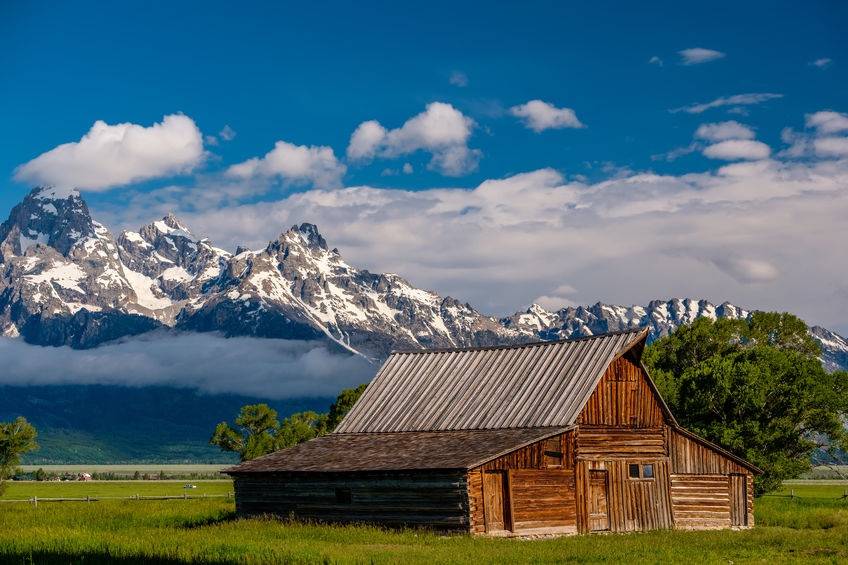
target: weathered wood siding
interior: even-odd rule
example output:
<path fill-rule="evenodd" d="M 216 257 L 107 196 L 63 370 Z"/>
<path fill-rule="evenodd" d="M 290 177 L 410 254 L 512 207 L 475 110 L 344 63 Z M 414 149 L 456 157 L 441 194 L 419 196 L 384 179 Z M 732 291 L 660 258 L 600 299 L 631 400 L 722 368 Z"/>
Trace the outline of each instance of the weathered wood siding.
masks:
<path fill-rule="evenodd" d="M 672 503 L 676 527 L 682 529 L 708 529 L 729 528 L 731 524 L 731 513 L 729 476 L 720 474 L 671 474 L 671 487 Z"/>
<path fill-rule="evenodd" d="M 634 531 L 674 527 L 669 492 L 669 477 L 667 459 L 647 459 L 619 459 L 603 461 L 578 460 L 576 469 L 577 513 L 578 528 L 582 532 L 589 532 L 589 522 L 587 513 L 588 503 L 589 469 L 606 470 L 608 474 L 607 506 L 609 517 L 609 530 L 616 532 Z M 653 465 L 654 479 L 629 479 L 627 466 L 631 463 L 649 463 Z"/>
<path fill-rule="evenodd" d="M 269 514 L 299 519 L 326 522 L 358 522 L 391 525 L 423 525 L 443 529 L 469 530 L 469 513 L 467 479 L 465 472 L 390 472 L 370 473 L 254 474 L 236 476 L 234 482 L 237 512 L 246 515 Z"/>
<path fill-rule="evenodd" d="M 574 436 L 571 431 L 549 439 L 534 443 L 498 458 L 468 472 L 467 476 L 470 529 L 473 533 L 485 533 L 486 527 L 483 472 L 498 470 L 507 471 L 507 496 L 511 522 L 514 532 L 537 528 L 549 528 L 576 529 L 576 518 L 574 472 Z M 553 456 L 558 452 L 563 454 L 561 458 Z"/>
<path fill-rule="evenodd" d="M 662 427 L 652 428 L 616 428 L 605 426 L 580 426 L 575 435 L 577 457 L 581 459 L 599 459 L 645 457 L 660 457 L 665 458 L 667 454 L 664 430 Z"/>
<path fill-rule="evenodd" d="M 711 448 L 670 428 L 669 433 L 669 451 L 672 473 L 683 474 L 718 474 L 727 475 L 733 473 L 750 474 L 749 470 Z"/>
<path fill-rule="evenodd" d="M 622 356 L 611 363 L 594 392 L 589 399 L 578 419 L 579 424 L 640 428 L 656 428 L 662 426 L 664 422 L 663 412 L 660 404 L 647 381 L 644 372 L 638 363 L 626 356 Z"/>

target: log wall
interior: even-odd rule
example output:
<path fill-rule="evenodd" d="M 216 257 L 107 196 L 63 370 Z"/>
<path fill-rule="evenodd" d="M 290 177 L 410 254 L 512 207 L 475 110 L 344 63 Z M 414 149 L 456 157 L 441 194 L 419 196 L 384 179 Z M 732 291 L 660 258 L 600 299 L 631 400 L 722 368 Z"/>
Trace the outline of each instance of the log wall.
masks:
<path fill-rule="evenodd" d="M 695 475 L 671 474 L 671 488 L 672 502 L 676 527 L 682 529 L 708 529 L 729 528 L 731 524 L 731 510 L 729 480 L 729 476 L 720 474 L 699 474 Z"/>
<path fill-rule="evenodd" d="M 440 529 L 469 530 L 469 508 L 467 478 L 465 472 L 414 472 L 281 474 L 266 473 L 236 476 L 234 482 L 237 513 L 244 515 L 269 514 L 309 521 L 350 523 L 376 523 L 395 526 L 412 525 L 424 525 Z"/>

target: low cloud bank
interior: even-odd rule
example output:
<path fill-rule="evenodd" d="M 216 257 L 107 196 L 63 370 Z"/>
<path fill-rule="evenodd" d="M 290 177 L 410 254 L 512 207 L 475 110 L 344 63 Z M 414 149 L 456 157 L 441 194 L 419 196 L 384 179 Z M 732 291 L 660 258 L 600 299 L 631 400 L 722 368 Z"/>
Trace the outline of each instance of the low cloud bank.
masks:
<path fill-rule="evenodd" d="M 212 394 L 229 393 L 273 399 L 316 396 L 335 396 L 341 389 L 369 381 L 378 368 L 361 358 L 330 351 L 325 344 L 317 342 L 263 339 L 243 337 L 225 338 L 215 334 L 183 334 L 163 331 L 152 333 L 86 350 L 74 350 L 67 347 L 44 347 L 27 344 L 19 340 L 0 338 L 0 357 L 5 361 L 0 385 L 102 384 L 138 387 L 158 385 L 197 389 Z"/>

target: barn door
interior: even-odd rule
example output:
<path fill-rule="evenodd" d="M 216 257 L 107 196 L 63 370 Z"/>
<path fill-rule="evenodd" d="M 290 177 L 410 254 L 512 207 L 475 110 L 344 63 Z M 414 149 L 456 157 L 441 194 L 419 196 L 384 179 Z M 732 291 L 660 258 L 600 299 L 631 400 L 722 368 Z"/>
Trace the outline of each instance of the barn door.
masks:
<path fill-rule="evenodd" d="M 485 471 L 483 476 L 484 513 L 486 532 L 493 532 L 511 530 L 509 501 L 508 474 L 504 471 Z"/>
<path fill-rule="evenodd" d="M 601 470 L 591 469 L 589 475 L 588 518 L 590 531 L 598 531 L 609 530 L 608 499 L 608 475 L 606 470 Z"/>
<path fill-rule="evenodd" d="M 747 505 L 747 483 L 746 476 L 741 474 L 730 474 L 730 481 L 731 522 L 731 526 L 748 526 Z"/>

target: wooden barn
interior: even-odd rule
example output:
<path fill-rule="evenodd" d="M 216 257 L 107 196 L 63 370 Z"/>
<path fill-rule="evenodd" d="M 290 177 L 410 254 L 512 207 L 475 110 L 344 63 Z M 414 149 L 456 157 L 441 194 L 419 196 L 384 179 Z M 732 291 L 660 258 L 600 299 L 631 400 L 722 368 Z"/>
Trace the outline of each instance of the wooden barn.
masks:
<path fill-rule="evenodd" d="M 699 529 L 753 526 L 753 474 L 760 472 L 755 466 L 679 427 L 640 361 L 648 333 L 641 330 L 578 339 L 513 346 L 394 352 L 334 433 L 230 468 L 226 472 L 234 477 L 237 511 L 244 515 L 267 513 L 306 520 L 424 526 L 493 535 L 611 531 L 618 532 L 664 528 Z"/>

